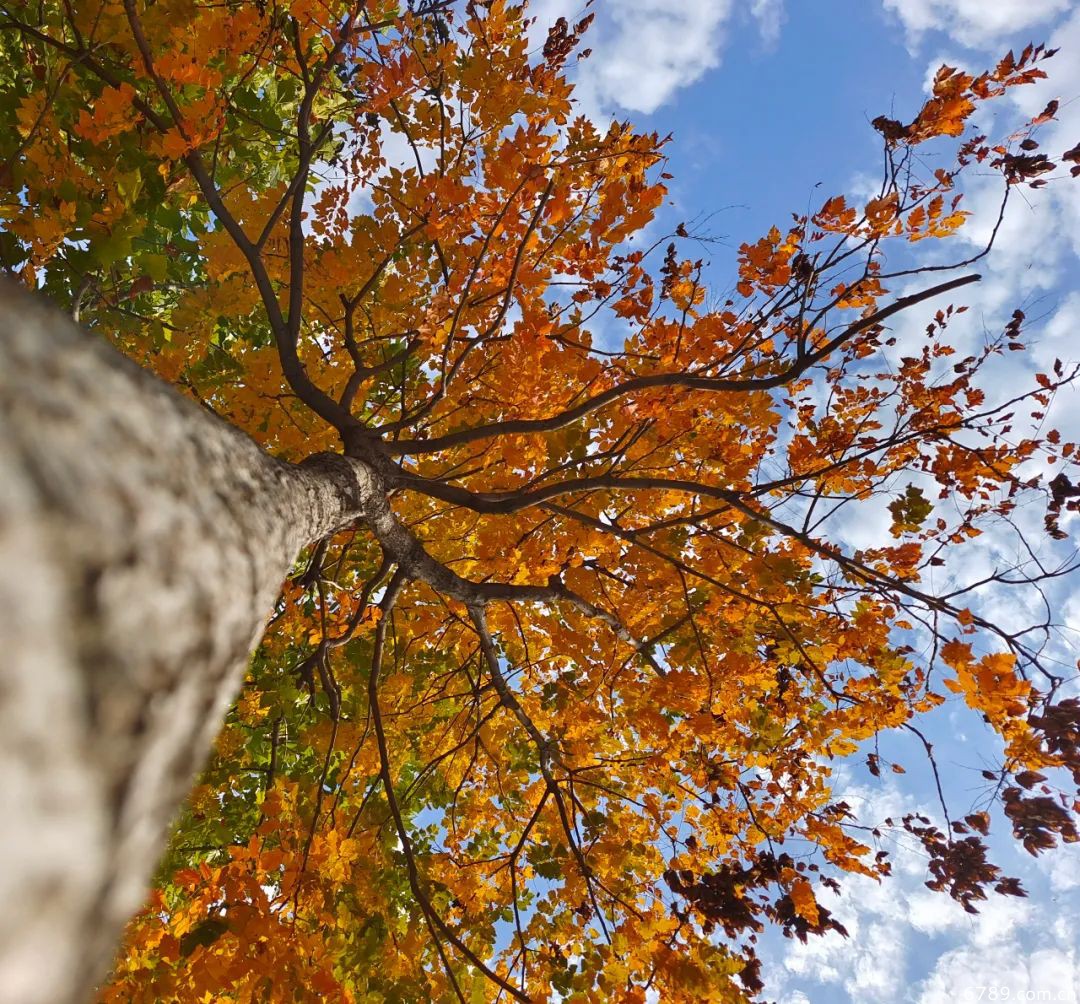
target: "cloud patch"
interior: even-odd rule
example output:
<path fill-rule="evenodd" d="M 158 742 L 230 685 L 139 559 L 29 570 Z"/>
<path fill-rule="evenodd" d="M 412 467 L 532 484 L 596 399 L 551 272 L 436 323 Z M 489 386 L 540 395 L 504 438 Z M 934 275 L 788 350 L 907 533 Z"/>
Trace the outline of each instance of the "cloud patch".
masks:
<path fill-rule="evenodd" d="M 954 1004 L 959 1001 L 1080 1001 L 1080 932 L 1067 907 L 1075 893 L 1075 854 L 1064 861 L 1055 854 L 1040 860 L 1017 856 L 1012 862 L 1028 887 L 1041 892 L 1040 872 L 1058 894 L 1057 907 L 1044 893 L 1031 900 L 991 896 L 973 917 L 951 898 L 925 889 L 926 861 L 919 848 L 906 840 L 890 841 L 895 873 L 881 884 L 860 876 L 846 876 L 839 897 L 825 895 L 823 901 L 851 934 L 849 940 L 832 933 L 804 944 L 788 942 L 767 947 L 764 954 L 770 988 L 786 1004 L 798 1004 L 817 999 L 865 1004 Z M 837 772 L 838 791 L 860 813 L 898 816 L 907 811 L 934 812 L 892 783 L 873 788 L 860 785 L 845 786 L 843 770 Z M 1067 875 L 1055 882 L 1053 868 L 1064 864 Z"/>
<path fill-rule="evenodd" d="M 974 48 L 991 47 L 1017 33 L 1037 28 L 1070 9 L 1072 0 L 884 0 L 884 8 L 898 17 L 912 41 L 918 42 L 925 33 L 933 31 L 941 32 L 963 45 Z"/>
<path fill-rule="evenodd" d="M 734 0 L 696 0 L 692 3 L 672 4 L 666 0 L 621 0 L 616 4 L 597 6 L 597 21 L 590 30 L 585 44 L 594 48 L 593 56 L 579 64 L 575 94 L 585 111 L 593 117 L 620 110 L 649 114 L 670 100 L 678 90 L 699 81 L 705 73 L 719 65 L 726 34 L 725 29 L 735 9 Z M 538 17 L 534 36 L 542 40 L 549 25 L 561 16 L 572 23 L 585 13 L 580 0 L 543 0 L 530 9 Z M 765 38 L 780 30 L 783 0 L 754 0 L 752 11 Z"/>
<path fill-rule="evenodd" d="M 750 12 L 757 22 L 762 40 L 767 46 L 777 43 L 785 18 L 784 0 L 752 0 Z"/>

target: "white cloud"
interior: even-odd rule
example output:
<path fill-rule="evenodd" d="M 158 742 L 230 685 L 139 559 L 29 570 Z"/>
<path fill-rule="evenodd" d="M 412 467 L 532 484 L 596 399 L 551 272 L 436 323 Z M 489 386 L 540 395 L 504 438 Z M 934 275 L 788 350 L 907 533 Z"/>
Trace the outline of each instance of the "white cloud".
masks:
<path fill-rule="evenodd" d="M 801 991 L 796 990 L 783 998 L 780 1004 L 810 1004 L 810 999 L 806 994 Z"/>
<path fill-rule="evenodd" d="M 1080 843 L 1060 845 L 1052 854 L 1043 855 L 1036 859 L 1035 866 L 1046 875 L 1051 889 L 1057 894 L 1075 895 L 1075 891 L 1080 888 Z"/>
<path fill-rule="evenodd" d="M 842 987 L 849 1000 L 889 1004 L 897 999 L 897 988 L 902 986 L 910 948 L 908 923 L 909 909 L 905 892 L 909 886 L 919 890 L 925 877 L 925 861 L 901 847 L 895 848 L 894 875 L 880 883 L 861 875 L 845 876 L 839 897 L 821 892 L 821 902 L 848 931 L 848 939 L 834 933 L 809 939 L 806 944 L 786 942 L 782 959 L 768 968 L 776 980 L 804 986 L 807 981 Z M 861 820 L 898 817 L 909 811 L 927 811 L 891 785 L 874 790 L 858 785 L 849 787 L 845 785 L 846 770 L 839 770 L 834 778 L 839 794 Z"/>
<path fill-rule="evenodd" d="M 785 942 L 779 955 L 766 950 L 765 958 L 770 988 L 787 1004 L 801 1004 L 805 1000 L 824 999 L 872 1004 L 903 1000 L 920 1004 L 948 1004 L 968 1000 L 1027 1000 L 1080 1001 L 1080 934 L 1068 914 L 1060 911 L 1080 880 L 1069 866 L 1059 880 L 1054 864 L 1069 865 L 1055 854 L 1033 861 L 1025 856 L 1018 864 L 1026 885 L 1043 870 L 1059 899 L 1028 900 L 990 895 L 973 917 L 947 896 L 925 889 L 926 859 L 914 842 L 902 839 L 890 845 L 894 874 L 880 883 L 858 876 L 845 876 L 840 897 L 822 895 L 822 902 L 849 931 L 849 940 L 834 934 L 812 939 L 805 945 Z M 898 816 L 910 811 L 933 812 L 890 782 L 880 787 L 840 785 L 838 792 L 857 814 Z M 911 982 L 910 973 L 926 974 L 920 982 Z M 811 984 L 831 988 L 817 993 Z"/>
<path fill-rule="evenodd" d="M 881 883 L 859 876 L 844 877 L 842 895 L 838 899 L 821 893 L 822 905 L 827 906 L 849 933 L 847 940 L 836 933 L 812 938 L 806 944 L 786 943 L 782 965 L 788 978 L 805 987 L 806 981 L 842 987 L 846 997 L 854 1001 L 888 1004 L 897 999 L 897 988 L 902 985 L 911 948 L 905 897 L 897 887 L 902 881 L 902 875 L 895 875 Z"/>
<path fill-rule="evenodd" d="M 578 65 L 576 96 L 585 112 L 596 118 L 619 109 L 649 114 L 671 99 L 677 91 L 698 81 L 707 71 L 718 66 L 725 37 L 724 29 L 735 8 L 733 0 L 696 0 L 692 3 L 672 4 L 666 0 L 621 0 L 616 4 L 597 6 L 597 20 L 584 43 L 595 50 L 592 56 Z M 585 12 L 581 0 L 542 0 L 531 9 L 538 19 L 533 37 L 541 41 L 549 25 L 561 16 L 572 22 Z M 780 0 L 755 0 L 752 10 L 764 35 L 779 28 Z"/>
<path fill-rule="evenodd" d="M 884 0 L 884 6 L 899 18 L 911 39 L 917 42 L 924 33 L 931 31 L 943 32 L 959 43 L 972 47 L 992 46 L 1016 33 L 1036 28 L 1070 9 L 1072 0 Z"/>
<path fill-rule="evenodd" d="M 942 955 L 931 974 L 922 984 L 917 1004 L 953 1004 L 958 1001 L 993 1000 L 1019 1000 L 1076 1001 L 1079 988 L 1076 947 L 1058 946 L 1041 949 L 1027 954 L 1013 942 L 1006 939 L 996 943 L 992 952 L 979 945 L 965 945 Z"/>
<path fill-rule="evenodd" d="M 722 29 L 732 10 L 731 0 L 700 0 L 692 4 L 671 5 L 667 0 L 622 0 L 612 11 L 611 24 L 616 34 L 603 45 L 603 58 L 589 63 L 582 85 L 594 88 L 602 102 L 649 114 L 663 104 L 680 88 L 695 82 L 719 63 L 723 34 Z"/>
<path fill-rule="evenodd" d="M 758 23 L 759 29 L 763 42 L 767 45 L 772 45 L 778 40 L 785 17 L 784 0 L 752 0 L 750 11 L 752 15 Z"/>

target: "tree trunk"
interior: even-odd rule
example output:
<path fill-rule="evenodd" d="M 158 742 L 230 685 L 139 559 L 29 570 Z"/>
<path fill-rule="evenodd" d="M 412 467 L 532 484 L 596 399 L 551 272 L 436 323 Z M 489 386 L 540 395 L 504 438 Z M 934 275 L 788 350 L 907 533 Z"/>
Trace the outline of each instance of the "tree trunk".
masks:
<path fill-rule="evenodd" d="M 0 877 L 0 999 L 11 1004 L 74 1004 L 85 1000 L 110 963 L 123 924 L 141 904 L 171 821 L 206 755 L 284 579 L 300 548 L 358 516 L 357 488 L 352 464 L 328 459 L 293 467 L 266 454 L 253 441 L 190 402 L 28 293 L 0 283 Z"/>

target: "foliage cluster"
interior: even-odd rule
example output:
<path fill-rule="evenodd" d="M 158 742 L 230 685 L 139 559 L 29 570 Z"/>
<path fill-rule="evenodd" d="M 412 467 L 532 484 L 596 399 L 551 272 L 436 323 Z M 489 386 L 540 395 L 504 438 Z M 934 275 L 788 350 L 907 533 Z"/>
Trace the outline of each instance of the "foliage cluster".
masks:
<path fill-rule="evenodd" d="M 1077 449 L 1052 431 L 1020 431 L 1076 373 L 1060 365 L 1006 402 L 987 400 L 979 375 L 1001 353 L 1023 349 L 1022 314 L 972 356 L 959 358 L 947 332 L 964 306 L 921 307 L 974 281 L 973 257 L 943 266 L 893 264 L 963 227 L 962 176 L 972 165 L 1001 172 L 1003 196 L 1056 171 L 1034 137 L 1055 107 L 1000 143 L 968 128 L 980 104 L 1041 77 L 1049 51 L 1033 46 L 977 76 L 944 67 L 913 120 L 875 119 L 886 152 L 880 190 L 869 200 L 838 195 L 742 247 L 731 291 L 708 290 L 691 231 L 644 239 L 665 196 L 664 139 L 615 122 L 605 131 L 574 112 L 567 74 L 589 22 L 559 23 L 533 48 L 525 8 L 505 0 L 396 4 L 383 0 L 1 0 L 0 14 L 0 260 L 104 337 L 279 455 L 294 460 L 337 448 L 371 465 L 385 485 L 399 550 L 365 524 L 318 544 L 284 592 L 246 683 L 180 823 L 146 911 L 134 922 L 102 1000 L 361 1001 L 605 1000 L 744 1001 L 762 990 L 754 944 L 767 923 L 798 939 L 841 930 L 826 905 L 846 872 L 885 879 L 896 834 L 926 849 L 929 883 L 971 909 L 989 892 L 1023 894 L 987 857 L 987 833 L 1004 823 L 1032 853 L 1076 837 L 1080 702 L 1060 692 L 1073 677 L 1041 650 L 1046 629 L 1011 634 L 979 614 L 975 586 L 1038 585 L 1064 570 L 1028 563 L 939 589 L 931 573 L 1043 493 L 1052 535 L 1076 498 L 1067 471 Z M 858 819 L 832 792 L 835 764 L 858 753 L 870 772 L 939 769 L 929 741 L 920 762 L 889 764 L 874 743 L 885 732 L 922 736 L 917 721 L 948 700 L 997 733 L 1001 755 L 971 811 L 941 805 L 942 818 Z M 892 537 L 860 552 L 844 545 L 843 526 L 866 506 L 888 506 Z M 933 314 L 921 344 L 897 343 L 889 319 L 919 308 Z M 931 171 L 919 154 L 925 143 L 952 153 Z M 1031 473 L 1033 461 L 1063 471 L 1049 488 Z"/>

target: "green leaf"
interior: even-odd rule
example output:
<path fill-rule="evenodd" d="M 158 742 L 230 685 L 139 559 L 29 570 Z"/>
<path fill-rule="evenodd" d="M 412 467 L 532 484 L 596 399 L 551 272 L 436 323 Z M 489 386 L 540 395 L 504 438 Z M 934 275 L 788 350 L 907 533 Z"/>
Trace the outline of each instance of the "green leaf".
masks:
<path fill-rule="evenodd" d="M 917 532 L 933 511 L 933 504 L 926 499 L 921 489 L 910 483 L 905 490 L 905 494 L 890 504 L 888 508 L 893 518 L 893 522 L 890 529 L 893 536 L 898 537 L 907 532 Z"/>
<path fill-rule="evenodd" d="M 168 259 L 166 256 L 157 254 L 145 254 L 140 257 L 139 262 L 144 273 L 148 275 L 157 282 L 165 281 L 168 265 Z"/>

